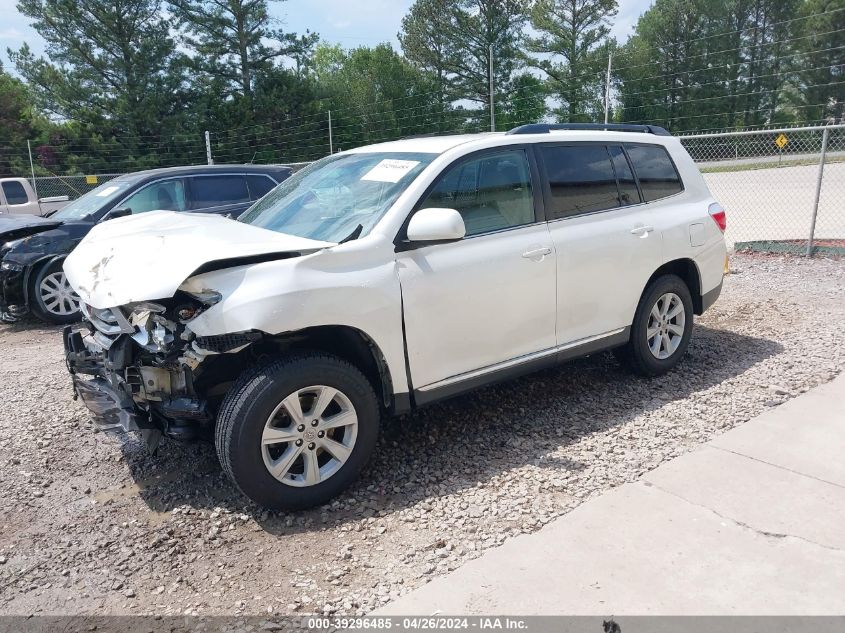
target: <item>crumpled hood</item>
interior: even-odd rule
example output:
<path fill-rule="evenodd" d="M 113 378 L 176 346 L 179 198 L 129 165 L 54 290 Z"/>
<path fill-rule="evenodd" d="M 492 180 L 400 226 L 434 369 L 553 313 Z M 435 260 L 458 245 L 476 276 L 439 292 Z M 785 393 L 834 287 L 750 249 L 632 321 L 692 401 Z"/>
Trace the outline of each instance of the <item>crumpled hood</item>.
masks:
<path fill-rule="evenodd" d="M 58 220 L 51 220 L 47 218 L 31 215 L 24 215 L 6 214 L 4 213 L 0 215 L 0 243 L 51 229 L 60 226 L 62 222 Z"/>
<path fill-rule="evenodd" d="M 165 211 L 156 211 L 107 221 L 94 227 L 65 260 L 64 268 L 69 282 L 85 303 L 101 309 L 139 301 L 161 299 L 173 296 L 181 284 L 202 266 L 224 260 L 263 255 L 312 252 L 335 244 L 275 232 L 216 215 Z"/>

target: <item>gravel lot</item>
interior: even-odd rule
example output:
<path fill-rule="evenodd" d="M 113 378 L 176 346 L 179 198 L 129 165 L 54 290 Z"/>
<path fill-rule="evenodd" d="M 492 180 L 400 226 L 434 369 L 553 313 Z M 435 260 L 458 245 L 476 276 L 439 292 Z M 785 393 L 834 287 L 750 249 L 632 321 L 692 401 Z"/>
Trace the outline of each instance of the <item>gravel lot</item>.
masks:
<path fill-rule="evenodd" d="M 107 614 L 365 613 L 521 532 L 532 532 L 591 497 L 626 482 L 771 407 L 832 378 L 843 368 L 845 343 L 845 261 L 789 259 L 744 255 L 734 257 L 721 300 L 699 321 L 688 356 L 677 371 L 661 379 L 645 380 L 626 375 L 608 353 L 584 359 L 405 417 L 386 425 L 373 463 L 357 486 L 329 507 L 304 513 L 269 515 L 244 501 L 222 475 L 211 446 L 164 442 L 157 456 L 149 456 L 141 444 L 91 432 L 82 406 L 73 402 L 61 356 L 59 331 L 30 323 L 0 329 L 0 614 Z"/>

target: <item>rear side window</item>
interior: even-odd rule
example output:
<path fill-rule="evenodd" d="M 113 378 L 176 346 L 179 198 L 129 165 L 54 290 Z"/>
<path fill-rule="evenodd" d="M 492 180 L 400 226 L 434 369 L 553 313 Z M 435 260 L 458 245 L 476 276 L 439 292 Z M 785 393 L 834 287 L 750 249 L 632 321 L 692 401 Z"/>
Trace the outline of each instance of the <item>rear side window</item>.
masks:
<path fill-rule="evenodd" d="M 248 202 L 250 199 L 245 178 L 241 175 L 222 175 L 218 176 L 196 176 L 191 179 L 191 209 L 201 209 L 210 208 L 243 202 Z"/>
<path fill-rule="evenodd" d="M 13 205 L 24 204 L 28 202 L 27 194 L 22 184 L 16 181 L 2 182 L 3 191 L 8 204 Z"/>
<path fill-rule="evenodd" d="M 253 200 L 258 200 L 275 187 L 277 183 L 266 176 L 260 175 L 247 175 L 246 178 L 249 189 L 250 199 Z"/>
<path fill-rule="evenodd" d="M 541 151 L 551 196 L 547 211 L 549 219 L 556 219 L 579 214 L 615 208 L 620 206 L 616 178 L 608 149 L 602 145 L 574 145 L 572 146 L 542 146 Z"/>
<path fill-rule="evenodd" d="M 626 149 L 639 181 L 641 190 L 646 202 L 657 200 L 683 191 L 683 186 L 679 176 L 665 148 L 651 145 L 626 145 Z"/>
<path fill-rule="evenodd" d="M 641 203 L 640 196 L 633 173 L 624 152 L 620 146 L 607 146 L 609 151 L 616 175 L 619 189 L 619 199 L 622 206 Z"/>

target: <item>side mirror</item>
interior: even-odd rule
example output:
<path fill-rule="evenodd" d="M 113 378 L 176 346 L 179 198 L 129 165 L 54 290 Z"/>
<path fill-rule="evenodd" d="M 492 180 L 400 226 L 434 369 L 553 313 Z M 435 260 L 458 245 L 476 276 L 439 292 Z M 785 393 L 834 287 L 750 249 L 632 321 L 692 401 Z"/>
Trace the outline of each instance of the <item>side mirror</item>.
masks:
<path fill-rule="evenodd" d="M 117 209 L 113 209 L 106 213 L 100 221 L 105 221 L 122 217 L 128 216 L 132 214 L 132 210 L 129 208 L 121 208 Z"/>
<path fill-rule="evenodd" d="M 466 230 L 463 219 L 459 212 L 453 209 L 445 208 L 425 208 L 416 212 L 410 220 L 407 230 L 408 241 L 415 242 L 442 241 L 459 240 L 465 236 Z"/>

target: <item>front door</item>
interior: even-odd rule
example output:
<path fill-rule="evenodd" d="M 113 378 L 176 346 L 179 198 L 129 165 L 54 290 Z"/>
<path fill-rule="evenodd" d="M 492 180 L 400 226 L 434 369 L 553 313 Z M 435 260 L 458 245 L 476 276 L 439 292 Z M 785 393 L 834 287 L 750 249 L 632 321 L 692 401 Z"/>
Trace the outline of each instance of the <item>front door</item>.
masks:
<path fill-rule="evenodd" d="M 494 371 L 498 364 L 555 347 L 555 254 L 547 226 L 536 217 L 531 172 L 526 149 L 498 149 L 472 155 L 447 168 L 417 208 L 446 207 L 460 211 L 468 231 L 465 238 L 455 242 L 428 245 L 397 253 L 398 272 L 401 283 L 410 376 L 415 389 L 435 386 L 442 381 L 459 382 L 467 378 L 465 374 L 479 370 L 481 374 Z"/>

